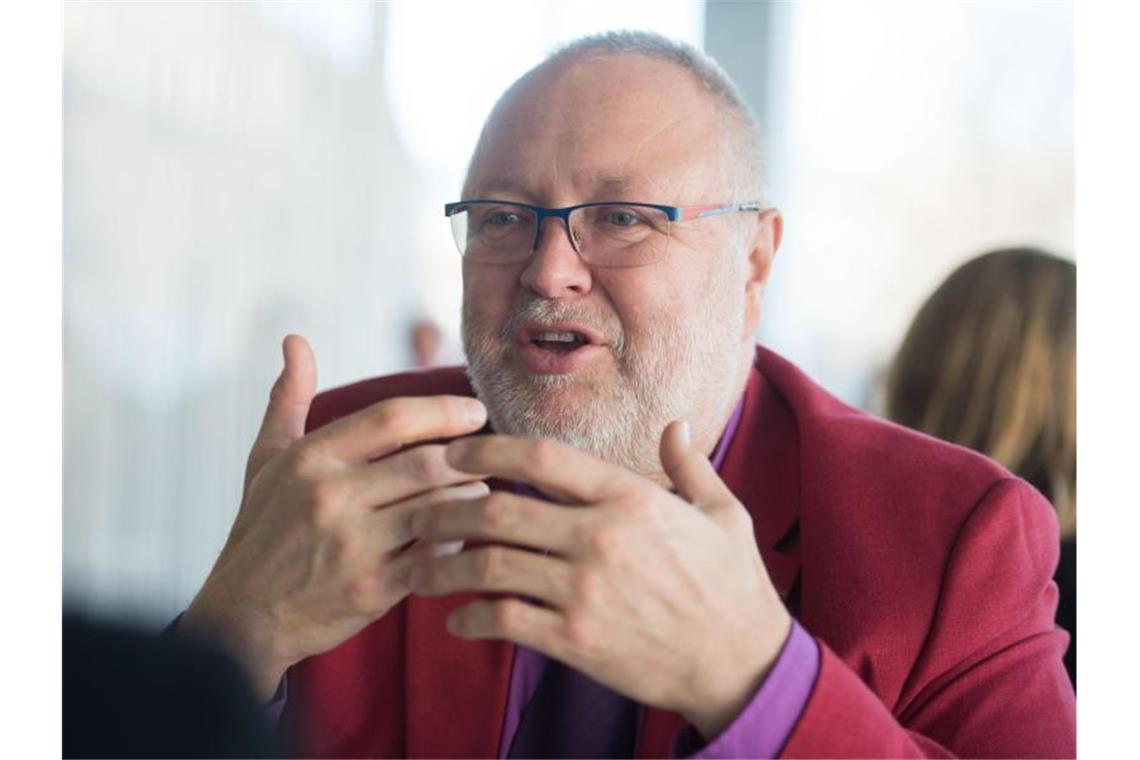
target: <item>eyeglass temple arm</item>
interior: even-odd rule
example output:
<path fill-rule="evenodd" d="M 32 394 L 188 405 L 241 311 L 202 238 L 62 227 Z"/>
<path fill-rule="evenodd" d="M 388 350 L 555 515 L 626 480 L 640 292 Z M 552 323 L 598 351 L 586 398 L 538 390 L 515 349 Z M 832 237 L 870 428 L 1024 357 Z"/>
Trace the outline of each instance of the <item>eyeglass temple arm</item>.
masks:
<path fill-rule="evenodd" d="M 702 205 L 683 207 L 677 209 L 679 213 L 675 221 L 714 217 L 733 213 L 762 210 L 762 205 L 754 200 L 737 204 L 723 206 L 713 205 Z"/>

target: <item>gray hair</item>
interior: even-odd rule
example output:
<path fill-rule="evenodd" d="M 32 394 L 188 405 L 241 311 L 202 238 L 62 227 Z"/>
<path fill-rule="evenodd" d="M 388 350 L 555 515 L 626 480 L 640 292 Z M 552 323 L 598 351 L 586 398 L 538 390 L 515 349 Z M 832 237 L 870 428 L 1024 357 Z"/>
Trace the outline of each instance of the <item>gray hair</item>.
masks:
<path fill-rule="evenodd" d="M 670 39 L 654 32 L 623 30 L 604 32 L 575 39 L 556 49 L 536 68 L 578 57 L 629 54 L 638 54 L 672 63 L 689 72 L 705 91 L 721 108 L 725 114 L 724 167 L 732 197 L 724 201 L 767 201 L 767 180 L 763 156 L 763 145 L 758 122 L 753 111 L 745 101 L 738 87 L 715 59 L 688 43 Z"/>

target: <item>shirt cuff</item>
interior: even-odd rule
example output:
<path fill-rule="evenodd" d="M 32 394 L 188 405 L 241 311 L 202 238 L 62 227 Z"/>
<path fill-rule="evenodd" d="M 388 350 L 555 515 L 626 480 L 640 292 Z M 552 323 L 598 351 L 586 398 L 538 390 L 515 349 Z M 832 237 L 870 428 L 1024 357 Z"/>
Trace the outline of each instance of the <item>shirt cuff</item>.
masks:
<path fill-rule="evenodd" d="M 740 713 L 719 736 L 707 744 L 691 724 L 682 729 L 674 740 L 672 754 L 674 758 L 695 758 L 702 760 L 725 758 L 775 758 L 782 751 L 804 710 L 813 690 L 820 669 L 820 652 L 818 643 L 793 619 L 789 635 L 778 657 L 758 691 Z"/>

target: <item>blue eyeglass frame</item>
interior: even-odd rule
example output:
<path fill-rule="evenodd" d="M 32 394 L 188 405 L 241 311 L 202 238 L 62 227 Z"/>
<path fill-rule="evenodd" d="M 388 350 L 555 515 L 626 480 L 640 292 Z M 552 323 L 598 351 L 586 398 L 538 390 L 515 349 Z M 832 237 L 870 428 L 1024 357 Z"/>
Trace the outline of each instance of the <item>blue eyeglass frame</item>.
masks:
<path fill-rule="evenodd" d="M 749 201 L 733 204 L 715 204 L 684 206 L 677 206 L 631 201 L 614 201 L 592 202 L 557 208 L 544 207 L 520 202 L 486 198 L 474 198 L 445 204 L 444 211 L 446 217 L 450 217 L 463 210 L 468 205 L 479 203 L 496 203 L 515 206 L 528 209 L 536 214 L 535 227 L 535 239 L 531 246 L 537 246 L 539 235 L 545 219 L 552 217 L 562 219 L 569 233 L 569 216 L 573 211 L 583 208 L 606 206 L 629 206 L 650 208 L 665 212 L 668 221 L 673 222 L 712 217 L 741 212 L 764 211 L 763 205 L 758 201 Z M 571 233 L 570 239 L 577 251 L 577 243 Z"/>
<path fill-rule="evenodd" d="M 520 202 L 485 198 L 477 198 L 448 203 L 444 207 L 445 216 L 449 217 L 462 210 L 464 206 L 477 203 L 498 203 L 522 207 L 535 212 L 539 226 L 547 217 L 556 217 L 568 221 L 569 214 L 577 209 L 604 206 L 636 206 L 652 208 L 665 212 L 669 221 L 680 221 L 717 216 L 732 213 L 764 210 L 760 201 L 748 201 L 740 203 L 723 205 L 717 204 L 686 206 L 675 206 L 642 202 L 626 201 L 615 201 L 593 202 L 558 208 L 544 207 Z"/>

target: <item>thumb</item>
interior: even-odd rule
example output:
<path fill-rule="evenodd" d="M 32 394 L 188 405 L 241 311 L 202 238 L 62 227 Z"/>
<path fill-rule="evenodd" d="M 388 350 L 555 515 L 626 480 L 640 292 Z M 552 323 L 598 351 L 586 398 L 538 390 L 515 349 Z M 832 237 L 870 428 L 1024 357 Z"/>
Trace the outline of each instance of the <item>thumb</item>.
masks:
<path fill-rule="evenodd" d="M 251 452 L 247 474 L 251 476 L 261 469 L 267 460 L 304 435 L 306 421 L 317 384 L 317 368 L 314 354 L 307 341 L 301 336 L 292 334 L 286 336 L 282 345 L 284 366 L 272 388 L 269 401 L 261 427 Z"/>
<path fill-rule="evenodd" d="M 660 447 L 660 457 L 665 473 L 671 480 L 679 496 L 705 511 L 725 501 L 731 494 L 716 472 L 708 458 L 692 445 L 690 427 L 688 421 L 673 421 L 665 429 L 662 435 Z"/>

